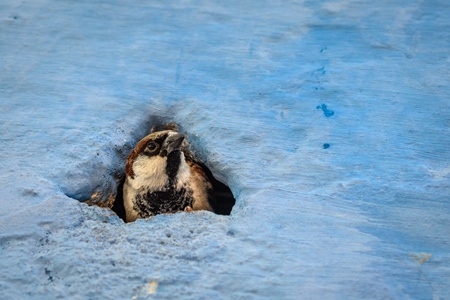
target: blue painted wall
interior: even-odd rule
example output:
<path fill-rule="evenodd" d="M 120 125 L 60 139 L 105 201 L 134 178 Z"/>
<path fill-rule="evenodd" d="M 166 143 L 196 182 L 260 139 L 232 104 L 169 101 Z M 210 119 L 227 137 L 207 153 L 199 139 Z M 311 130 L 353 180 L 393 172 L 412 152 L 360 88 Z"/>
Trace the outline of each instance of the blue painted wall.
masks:
<path fill-rule="evenodd" d="M 198 1 L 5 1 L 0 2 L 0 162 L 2 167 L 0 197 L 0 289 L 5 299 L 145 299 L 154 297 L 162 299 L 450 299 L 449 205 L 450 185 L 450 71 L 450 5 L 445 1 Z M 178 122 L 196 151 L 218 178 L 229 185 L 238 201 L 230 217 L 204 213 L 165 215 L 124 225 L 109 209 L 89 206 L 79 201 L 90 200 L 104 206 L 116 190 L 116 180 L 132 147 L 157 120 Z"/>

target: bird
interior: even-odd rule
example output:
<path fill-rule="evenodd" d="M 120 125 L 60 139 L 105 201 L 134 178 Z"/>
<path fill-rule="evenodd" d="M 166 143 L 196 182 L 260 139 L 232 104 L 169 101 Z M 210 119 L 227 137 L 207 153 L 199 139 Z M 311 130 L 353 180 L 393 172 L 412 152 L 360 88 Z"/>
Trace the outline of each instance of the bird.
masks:
<path fill-rule="evenodd" d="M 123 200 L 126 222 L 132 222 L 140 218 L 147 218 L 158 214 L 173 213 L 181 211 L 188 212 L 202 210 L 214 212 L 213 206 L 215 202 L 215 198 L 213 186 L 208 176 L 211 172 L 205 169 L 204 165 L 196 161 L 192 153 L 188 150 L 186 136 L 173 129 L 154 131 L 139 141 L 127 158 L 125 169 L 125 181 L 123 187 Z"/>

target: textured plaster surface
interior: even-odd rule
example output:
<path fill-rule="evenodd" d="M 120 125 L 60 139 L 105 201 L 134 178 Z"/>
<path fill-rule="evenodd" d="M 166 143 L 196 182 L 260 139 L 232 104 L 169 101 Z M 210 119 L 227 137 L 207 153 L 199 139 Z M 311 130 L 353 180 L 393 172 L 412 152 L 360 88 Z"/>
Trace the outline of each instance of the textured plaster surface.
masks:
<path fill-rule="evenodd" d="M 124 1 L 21 1 L 3 0 L 0 4 L 0 207 L 0 299 L 303 299 L 448 299 L 450 295 L 450 85 L 450 7 L 448 1 Z M 116 179 L 123 171 L 125 159 L 137 141 L 158 121 L 175 121 L 180 125 L 197 153 L 220 180 L 229 185 L 238 201 L 229 217 L 205 212 L 165 215 L 126 224 L 108 209 L 81 203 L 95 195 L 100 204 L 116 191 Z"/>

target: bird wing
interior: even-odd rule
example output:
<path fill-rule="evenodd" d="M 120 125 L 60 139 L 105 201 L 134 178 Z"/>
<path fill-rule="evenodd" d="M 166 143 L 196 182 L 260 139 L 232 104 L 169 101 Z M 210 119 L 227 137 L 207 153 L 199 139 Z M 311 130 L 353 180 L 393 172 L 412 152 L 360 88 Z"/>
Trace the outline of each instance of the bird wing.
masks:
<path fill-rule="evenodd" d="M 208 183 L 206 186 L 208 197 L 208 201 L 215 213 L 223 215 L 229 215 L 235 203 L 235 199 L 229 187 L 221 182 L 214 178 L 211 171 L 207 168 L 205 164 L 197 160 L 193 161 L 191 155 L 190 158 L 187 162 L 191 169 L 191 171 L 203 180 Z"/>
<path fill-rule="evenodd" d="M 212 173 L 204 163 L 197 158 L 193 152 L 189 148 L 187 144 L 183 148 L 183 152 L 188 165 L 192 165 L 191 170 L 206 179 L 213 187 L 207 189 L 208 196 L 208 200 L 211 206 L 216 214 L 226 215 L 230 215 L 232 209 L 236 202 L 236 201 L 231 190 L 228 186 L 214 178 Z"/>
<path fill-rule="evenodd" d="M 192 175 L 193 179 L 196 183 L 196 186 L 201 189 L 198 190 L 199 194 L 195 206 L 198 208 L 192 207 L 195 209 L 203 209 L 215 211 L 214 205 L 215 201 L 215 195 L 212 184 L 211 184 L 202 167 L 196 163 L 186 160 L 187 163 L 190 168 Z"/>

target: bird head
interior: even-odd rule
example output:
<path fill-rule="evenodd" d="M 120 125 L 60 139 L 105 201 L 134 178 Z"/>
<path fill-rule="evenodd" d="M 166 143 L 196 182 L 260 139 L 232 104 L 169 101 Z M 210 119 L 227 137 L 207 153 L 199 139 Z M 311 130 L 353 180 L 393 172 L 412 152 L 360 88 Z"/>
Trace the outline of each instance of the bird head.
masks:
<path fill-rule="evenodd" d="M 172 130 L 166 130 L 162 131 L 154 132 L 142 139 L 136 146 L 128 157 L 126 165 L 126 174 L 127 178 L 134 179 L 139 177 L 142 179 L 151 180 L 156 183 L 158 180 L 163 181 L 167 179 L 168 158 L 176 155 L 184 162 L 182 150 L 183 144 L 185 137 L 184 135 Z"/>

